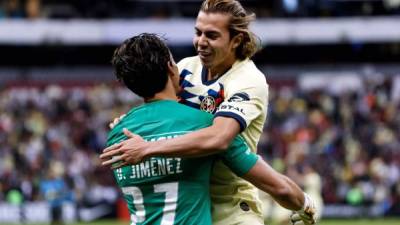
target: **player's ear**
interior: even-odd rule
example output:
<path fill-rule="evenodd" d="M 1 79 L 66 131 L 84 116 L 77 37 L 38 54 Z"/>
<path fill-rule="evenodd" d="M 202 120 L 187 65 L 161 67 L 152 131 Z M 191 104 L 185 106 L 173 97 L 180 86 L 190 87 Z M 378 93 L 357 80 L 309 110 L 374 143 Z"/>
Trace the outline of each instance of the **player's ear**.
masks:
<path fill-rule="evenodd" d="M 167 64 L 168 72 L 169 76 L 171 76 L 171 77 L 176 75 L 179 76 L 179 74 L 177 64 L 176 64 L 174 59 L 171 53 L 170 54 L 170 59 Z"/>
<path fill-rule="evenodd" d="M 240 34 L 235 35 L 232 40 L 233 44 L 233 48 L 235 48 L 239 47 L 239 46 L 241 43 L 243 39 L 243 33 L 238 33 Z"/>
<path fill-rule="evenodd" d="M 168 74 L 170 76 L 174 76 L 175 74 L 175 68 L 176 64 L 174 62 L 170 61 L 169 60 L 167 64 Z"/>
<path fill-rule="evenodd" d="M 169 75 L 170 74 L 173 68 L 173 65 L 171 61 L 168 61 L 167 65 L 168 71 Z"/>

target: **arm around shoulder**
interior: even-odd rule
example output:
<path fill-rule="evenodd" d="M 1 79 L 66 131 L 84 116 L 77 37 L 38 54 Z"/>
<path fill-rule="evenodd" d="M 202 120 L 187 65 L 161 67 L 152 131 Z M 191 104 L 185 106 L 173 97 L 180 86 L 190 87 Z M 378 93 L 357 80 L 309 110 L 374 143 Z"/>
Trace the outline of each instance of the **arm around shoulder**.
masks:
<path fill-rule="evenodd" d="M 235 119 L 226 117 L 216 117 L 211 126 L 177 137 L 177 138 L 160 141 L 149 143 L 148 150 L 148 156 L 167 156 L 190 157 L 199 157 L 218 153 L 227 149 L 234 137 L 240 133 L 240 125 Z"/>
<path fill-rule="evenodd" d="M 231 118 L 219 117 L 214 119 L 213 124 L 209 127 L 171 139 L 149 142 L 144 141 L 141 137 L 130 132 L 126 129 L 123 130 L 128 139 L 104 149 L 100 157 L 102 161 L 102 165 L 110 165 L 118 161 L 124 162 L 120 165 L 136 164 L 152 156 L 177 157 L 200 157 L 218 153 L 227 149 L 233 139 L 240 131 L 240 127 L 237 121 Z"/>

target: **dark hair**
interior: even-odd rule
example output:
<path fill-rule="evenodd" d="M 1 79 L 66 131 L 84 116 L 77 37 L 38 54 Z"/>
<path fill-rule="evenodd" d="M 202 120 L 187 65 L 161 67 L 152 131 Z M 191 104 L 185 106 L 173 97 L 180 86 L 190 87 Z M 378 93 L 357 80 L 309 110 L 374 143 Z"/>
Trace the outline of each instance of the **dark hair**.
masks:
<path fill-rule="evenodd" d="M 124 41 L 122 45 L 115 50 L 111 61 L 114 68 L 117 79 L 123 82 L 127 88 L 136 94 L 142 97 L 154 97 L 155 94 L 163 90 L 166 86 L 168 75 L 167 76 L 168 64 L 170 60 L 170 52 L 168 48 L 161 38 L 155 34 L 144 33 L 128 39 Z"/>
<path fill-rule="evenodd" d="M 226 14 L 230 16 L 230 20 L 228 26 L 231 38 L 241 33 L 243 34 L 243 39 L 241 43 L 236 50 L 236 57 L 242 60 L 246 58 L 251 58 L 260 48 L 260 40 L 255 34 L 251 32 L 249 28 L 249 24 L 255 19 L 255 14 L 246 12 L 246 11 L 238 0 L 205 0 L 202 4 L 200 11 L 207 13 L 217 13 Z"/>

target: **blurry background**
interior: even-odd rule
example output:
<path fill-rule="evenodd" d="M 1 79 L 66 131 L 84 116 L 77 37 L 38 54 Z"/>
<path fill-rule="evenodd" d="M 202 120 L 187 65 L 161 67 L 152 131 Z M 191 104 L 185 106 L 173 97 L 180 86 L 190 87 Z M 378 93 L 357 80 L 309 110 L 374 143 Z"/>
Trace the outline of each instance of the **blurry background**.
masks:
<path fill-rule="evenodd" d="M 87 221 L 109 218 L 129 219 L 109 169 L 99 166 L 98 155 L 104 147 L 110 121 L 142 101 L 115 82 L 110 63 L 113 49 L 125 39 L 142 32 L 156 32 L 166 38 L 176 60 L 195 54 L 191 41 L 194 23 L 201 0 L 3 0 L 0 3 L 0 224 L 17 223 L 50 223 L 50 209 L 54 206 L 62 206 L 62 216 L 66 222 Z M 377 218 L 400 215 L 400 0 L 245 0 L 240 2 L 258 17 L 251 29 L 261 38 L 263 49 L 253 58 L 257 65 L 266 75 L 270 86 L 268 116 L 258 152 L 279 171 L 284 172 L 316 197 L 320 196 L 324 203 L 322 218 Z M 266 204 L 265 213 L 278 219 L 281 214 L 275 205 Z"/>

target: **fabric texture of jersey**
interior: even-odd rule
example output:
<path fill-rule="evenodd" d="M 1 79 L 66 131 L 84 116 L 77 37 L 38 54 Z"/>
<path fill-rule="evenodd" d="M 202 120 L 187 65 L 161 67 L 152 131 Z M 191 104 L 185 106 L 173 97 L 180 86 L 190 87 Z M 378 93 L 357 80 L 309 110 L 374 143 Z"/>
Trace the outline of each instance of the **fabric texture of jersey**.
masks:
<path fill-rule="evenodd" d="M 202 65 L 198 56 L 186 58 L 180 61 L 178 65 L 180 72 L 180 82 L 181 90 L 179 94 L 180 102 L 189 106 L 214 114 L 214 118 L 220 116 L 233 118 L 239 123 L 242 131 L 241 134 L 254 153 L 256 152 L 257 144 L 263 129 L 266 117 L 268 97 L 268 85 L 263 73 L 259 71 L 252 61 L 248 59 L 241 61 L 236 61 L 232 67 L 224 74 L 215 80 L 207 80 L 207 71 Z M 214 167 L 211 178 L 211 192 L 213 207 L 213 222 L 217 222 L 234 213 L 234 209 L 243 201 L 249 204 L 250 208 L 260 216 L 262 211 L 256 188 L 248 182 L 238 177 L 234 174 L 221 162 L 217 162 Z"/>
<path fill-rule="evenodd" d="M 131 224 L 143 225 L 147 224 L 158 225 L 206 225 L 211 224 L 209 186 L 211 169 L 215 158 L 221 158 L 229 168 L 240 176 L 248 172 L 254 165 L 258 158 L 249 148 L 241 137 L 237 137 L 226 152 L 218 155 L 198 158 L 190 158 L 186 159 L 174 157 L 152 157 L 138 164 L 127 166 L 114 170 L 114 175 L 118 185 L 121 188 L 131 214 Z M 145 104 L 128 112 L 126 116 L 109 134 L 107 145 L 111 145 L 126 139 L 122 129 L 127 128 L 131 131 L 141 136 L 147 141 L 154 141 L 176 137 L 211 125 L 213 119 L 211 115 L 191 108 L 173 101 L 163 100 Z"/>

